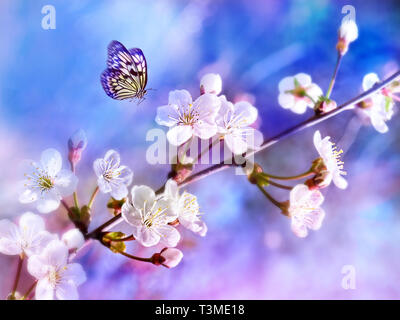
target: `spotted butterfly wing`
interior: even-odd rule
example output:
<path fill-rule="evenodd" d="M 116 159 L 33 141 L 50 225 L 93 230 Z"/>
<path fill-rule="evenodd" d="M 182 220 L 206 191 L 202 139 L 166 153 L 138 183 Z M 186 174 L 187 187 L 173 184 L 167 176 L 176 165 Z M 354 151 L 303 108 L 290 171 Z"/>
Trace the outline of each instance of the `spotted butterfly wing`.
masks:
<path fill-rule="evenodd" d="M 119 41 L 112 41 L 108 47 L 107 69 L 101 74 L 101 83 L 107 95 L 114 99 L 120 100 L 134 98 L 142 99 L 146 92 L 145 88 L 147 83 L 147 63 L 144 55 L 141 49 L 137 48 L 130 49 L 129 52 Z"/>

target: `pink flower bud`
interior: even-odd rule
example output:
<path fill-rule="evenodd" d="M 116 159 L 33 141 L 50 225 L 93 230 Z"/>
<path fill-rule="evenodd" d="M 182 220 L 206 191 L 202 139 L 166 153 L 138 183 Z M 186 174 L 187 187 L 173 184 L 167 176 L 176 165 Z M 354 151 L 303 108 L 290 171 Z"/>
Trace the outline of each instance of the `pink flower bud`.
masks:
<path fill-rule="evenodd" d="M 337 104 L 335 101 L 331 100 L 322 100 L 324 101 L 319 101 L 316 105 L 314 109 L 317 114 L 323 114 L 331 111 L 337 108 Z"/>
<path fill-rule="evenodd" d="M 183 253 L 178 249 L 174 248 L 165 248 L 159 253 L 155 253 L 152 257 L 152 263 L 156 265 L 163 265 L 164 267 L 171 268 L 175 267 L 179 264 L 183 257 Z"/>
<path fill-rule="evenodd" d="M 205 75 L 201 78 L 200 85 L 200 93 L 202 94 L 209 93 L 217 95 L 221 93 L 222 89 L 222 80 L 219 74 L 210 73 Z"/>
<path fill-rule="evenodd" d="M 160 252 L 161 257 L 165 259 L 162 264 L 164 266 L 168 268 L 172 268 L 177 266 L 179 264 L 183 257 L 183 253 L 178 249 L 174 248 L 165 248 Z"/>
<path fill-rule="evenodd" d="M 85 132 L 81 129 L 77 131 L 69 138 L 68 143 L 68 147 L 69 151 L 68 158 L 72 166 L 75 166 L 80 160 L 81 159 L 82 151 L 86 148 L 87 144 L 87 138 Z"/>
<path fill-rule="evenodd" d="M 77 249 L 81 248 L 84 245 L 85 241 L 83 234 L 81 233 L 79 229 L 72 229 L 63 234 L 62 239 L 64 243 L 70 250 Z"/>

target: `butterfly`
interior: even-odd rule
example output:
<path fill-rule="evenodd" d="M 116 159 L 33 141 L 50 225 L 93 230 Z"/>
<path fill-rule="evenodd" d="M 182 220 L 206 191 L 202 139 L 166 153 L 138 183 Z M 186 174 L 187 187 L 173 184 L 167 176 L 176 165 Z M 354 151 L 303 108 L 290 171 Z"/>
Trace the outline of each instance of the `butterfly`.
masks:
<path fill-rule="evenodd" d="M 120 100 L 138 98 L 142 102 L 144 95 L 148 92 L 145 88 L 147 83 L 147 63 L 144 55 L 141 49 L 135 48 L 128 50 L 119 42 L 114 40 L 109 44 L 108 49 L 107 69 L 101 74 L 101 83 L 107 95 L 114 99 Z"/>

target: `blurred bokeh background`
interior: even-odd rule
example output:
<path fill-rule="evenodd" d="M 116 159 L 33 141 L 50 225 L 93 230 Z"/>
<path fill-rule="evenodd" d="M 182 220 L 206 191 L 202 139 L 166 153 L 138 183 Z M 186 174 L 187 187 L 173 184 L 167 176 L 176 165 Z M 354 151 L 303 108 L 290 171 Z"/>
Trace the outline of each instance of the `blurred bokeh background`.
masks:
<path fill-rule="evenodd" d="M 207 72 L 220 73 L 223 79 L 223 92 L 232 101 L 245 94 L 260 110 L 260 130 L 269 137 L 311 116 L 312 112 L 296 115 L 279 107 L 277 102 L 278 84 L 283 77 L 301 72 L 309 74 L 326 91 L 335 63 L 337 31 L 342 18 L 341 7 L 349 3 L 356 8 L 356 20 L 359 27 L 359 37 L 343 60 L 332 97 L 340 104 L 360 93 L 363 76 L 370 71 L 386 77 L 399 69 L 400 36 L 400 11 L 397 1 L 283 1 L 279 0 L 205 1 L 113 1 L 59 0 L 33 1 L 1 0 L 0 8 L 0 218 L 14 218 L 28 210 L 36 211 L 34 206 L 18 204 L 14 186 L 22 177 L 18 175 L 18 163 L 27 158 L 38 159 L 42 150 L 54 146 L 66 156 L 67 138 L 80 127 L 87 132 L 89 143 L 78 170 L 80 202 L 87 201 L 96 183 L 91 163 L 111 148 L 121 151 L 122 160 L 134 170 L 134 184 L 144 184 L 157 188 L 163 184 L 169 169 L 167 165 L 149 165 L 145 159 L 147 131 L 155 127 L 156 107 L 166 103 L 169 90 L 185 88 L 197 97 L 200 77 Z M 109 251 L 97 243 L 90 244 L 77 258 L 87 271 L 88 281 L 80 287 L 81 299 L 400 299 L 400 187 L 399 124 L 396 114 L 389 125 L 391 130 L 382 136 L 369 126 L 362 125 L 353 113 L 344 113 L 317 126 L 323 135 L 329 135 L 346 151 L 344 158 L 349 186 L 344 192 L 333 187 L 324 190 L 326 217 L 321 229 L 304 239 L 297 238 L 290 230 L 290 221 L 279 213 L 245 178 L 227 170 L 191 185 L 186 189 L 197 195 L 209 230 L 203 239 L 181 229 L 183 239 L 178 246 L 184 253 L 184 261 L 172 270 L 128 260 Z M 130 47 L 142 47 L 148 62 L 150 91 L 144 103 L 111 100 L 104 92 L 98 80 L 105 67 L 107 44 L 115 39 Z M 313 128 L 284 140 L 256 157 L 269 173 L 289 175 L 303 172 L 317 155 L 312 142 Z M 10 288 L 16 265 L 16 257 L 0 256 L 0 298 L 5 297 Z M 70 227 L 64 210 L 46 216 L 49 230 L 60 233 Z M 45 30 L 41 28 L 42 6 L 52 4 L 56 10 L 56 30 Z M 111 216 L 105 208 L 107 196 L 99 196 L 94 206 L 93 228 Z M 342 287 L 342 268 L 349 265 L 356 271 L 356 288 L 348 291 Z M 132 244 L 128 249 L 138 255 L 149 256 L 155 251 Z M 30 275 L 24 275 L 23 289 L 31 285 Z M 287 199 L 287 193 L 271 191 L 280 199 Z"/>

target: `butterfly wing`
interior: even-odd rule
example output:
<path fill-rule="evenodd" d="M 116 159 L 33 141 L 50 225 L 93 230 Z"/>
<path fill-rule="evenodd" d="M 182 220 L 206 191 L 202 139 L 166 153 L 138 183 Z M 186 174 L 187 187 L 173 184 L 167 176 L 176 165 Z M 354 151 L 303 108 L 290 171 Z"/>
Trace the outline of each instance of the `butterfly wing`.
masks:
<path fill-rule="evenodd" d="M 136 97 L 139 90 L 138 83 L 134 81 L 131 77 L 126 75 L 120 71 L 111 69 L 106 69 L 101 75 L 101 83 L 107 95 L 114 99 L 120 100 L 132 98 Z"/>
<path fill-rule="evenodd" d="M 146 87 L 147 83 L 147 63 L 144 55 L 142 50 L 138 48 L 134 48 L 129 50 L 129 52 L 131 56 L 136 67 L 140 84 L 140 86 L 143 90 Z"/>
<path fill-rule="evenodd" d="M 107 64 L 108 68 L 101 74 L 101 82 L 106 94 L 110 96 L 111 98 L 120 100 L 139 97 L 140 99 L 145 92 L 144 89 L 147 83 L 147 64 L 142 50 L 135 48 L 128 51 L 119 41 L 112 41 L 108 47 L 108 57 Z"/>

